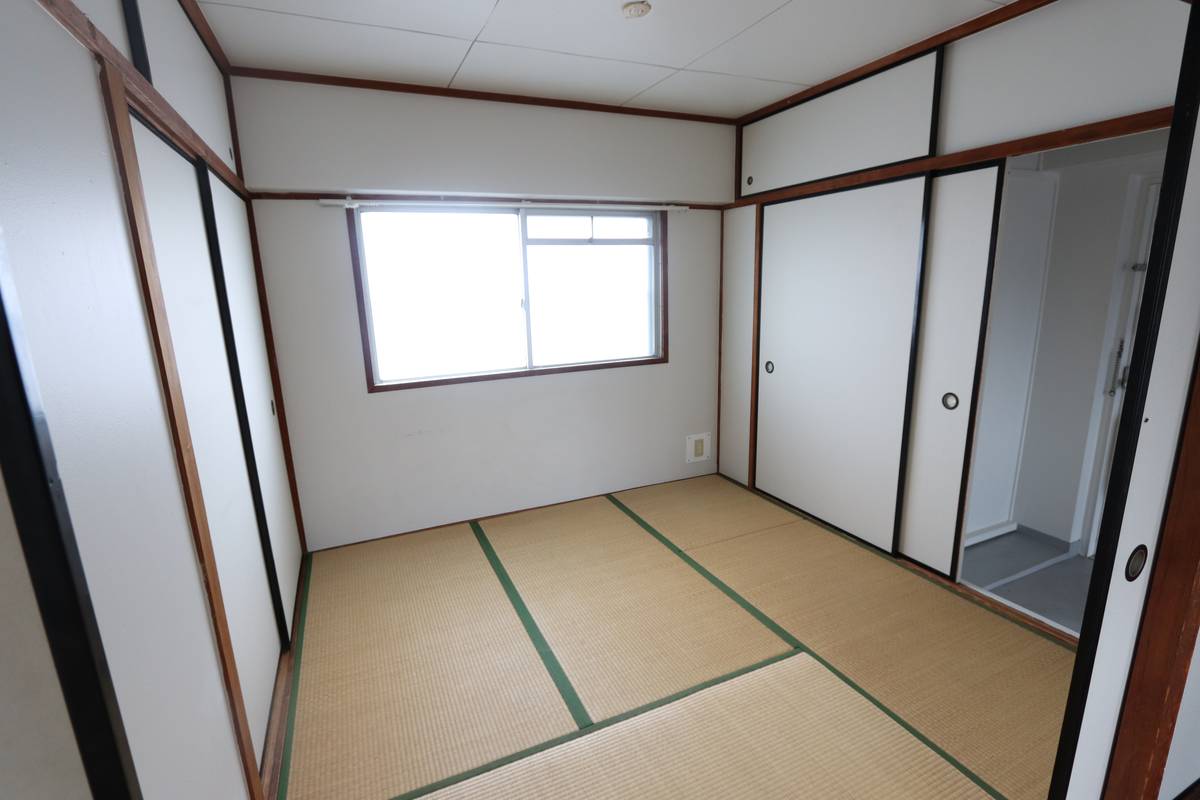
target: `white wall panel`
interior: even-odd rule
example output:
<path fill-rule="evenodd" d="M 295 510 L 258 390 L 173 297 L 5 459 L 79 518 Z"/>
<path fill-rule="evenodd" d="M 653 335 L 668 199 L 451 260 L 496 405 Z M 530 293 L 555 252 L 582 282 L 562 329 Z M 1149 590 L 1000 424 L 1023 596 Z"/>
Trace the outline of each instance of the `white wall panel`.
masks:
<path fill-rule="evenodd" d="M 253 741 L 260 751 L 265 737 L 280 647 L 246 467 L 214 286 L 196 175 L 193 165 L 135 120 L 134 132 L 156 257 L 179 375 L 238 672 Z"/>
<path fill-rule="evenodd" d="M 233 80 L 247 184 L 259 189 L 336 190 L 479 194 L 715 202 L 732 200 L 734 130 L 732 126 L 326 86 L 241 78 Z"/>
<path fill-rule="evenodd" d="M 1176 0 L 1059 0 L 1040 9 L 948 45 L 943 79 L 940 152 L 951 152 L 1172 105 L 1189 6 Z"/>
<path fill-rule="evenodd" d="M 720 389 L 721 395 L 719 451 L 719 472 L 745 484 L 748 480 L 750 401 L 750 384 L 753 367 L 752 341 L 754 318 L 754 294 L 756 210 L 752 205 L 725 211 L 723 215 L 724 232 L 723 237 L 722 269 Z"/>
<path fill-rule="evenodd" d="M 715 460 L 684 463 L 684 436 L 716 430 L 717 297 L 720 213 L 707 210 L 668 213 L 670 363 L 374 393 L 367 392 L 344 211 L 307 201 L 256 201 L 255 209 L 308 542 L 315 549 L 626 488 L 715 472 Z"/>
<path fill-rule="evenodd" d="M 892 548 L 916 286 L 920 262 L 924 177 L 766 206 L 764 213 L 756 485 L 761 489 L 888 551 Z M 772 360 L 775 372 L 767 374 L 763 365 Z"/>
<path fill-rule="evenodd" d="M 240 373 L 264 504 L 285 614 L 290 628 L 302 555 L 279 426 L 274 409 L 273 390 L 250 242 L 250 233 L 245 202 L 214 176 L 210 175 L 215 215 L 228 301 L 238 355 Z"/>
<path fill-rule="evenodd" d="M 741 194 L 751 194 L 929 154 L 936 57 L 931 53 L 828 93 L 744 127 L 741 184 Z"/>
<path fill-rule="evenodd" d="M 1192 784 L 1200 780 L 1200 721 L 1200 648 L 1196 648 L 1193 652 L 1186 686 L 1182 697 L 1159 795 L 1160 800 L 1173 800 Z"/>
<path fill-rule="evenodd" d="M 1094 574 L 1093 580 L 1109 580 L 1109 593 L 1077 751 L 1067 800 L 1084 800 L 1100 796 L 1143 608 L 1147 583 L 1152 570 L 1148 566 L 1137 580 L 1130 582 L 1124 578 L 1124 566 L 1132 550 L 1142 543 L 1149 549 L 1149 563 L 1153 563 L 1180 432 L 1200 330 L 1200 256 L 1200 186 L 1198 160 L 1200 139 L 1198 135 L 1192 145 L 1192 156 L 1157 345 L 1125 509 L 1114 568 L 1111 575 Z"/>
<path fill-rule="evenodd" d="M 81 558 L 144 797 L 198 800 L 247 796 L 181 487 L 157 369 L 141 298 L 93 58 L 33 2 L 8 3 L 0 30 L 0 74 L 22 78 L 0 81 L 0 106 L 5 109 L 4 135 L 0 139 L 0 222 Z"/>
<path fill-rule="evenodd" d="M 964 541 L 974 534 L 1013 524 L 1016 493 L 1050 247 L 1058 182 L 1053 174 L 1027 170 L 1007 169 L 993 276 L 983 370 L 979 392 L 964 528 Z"/>
<path fill-rule="evenodd" d="M 999 167 L 991 167 L 936 178 L 933 182 L 924 284 L 924 292 L 909 443 L 907 473 L 899 546 L 900 552 L 946 575 L 951 572 L 969 420 L 973 405 L 973 389 L 984 297 L 986 290 Z M 952 411 L 943 406 L 943 394 L 954 393 L 960 402 Z"/>
<path fill-rule="evenodd" d="M 231 131 L 223 76 L 177 0 L 138 0 L 153 85 L 200 136 L 230 167 L 234 166 Z"/>

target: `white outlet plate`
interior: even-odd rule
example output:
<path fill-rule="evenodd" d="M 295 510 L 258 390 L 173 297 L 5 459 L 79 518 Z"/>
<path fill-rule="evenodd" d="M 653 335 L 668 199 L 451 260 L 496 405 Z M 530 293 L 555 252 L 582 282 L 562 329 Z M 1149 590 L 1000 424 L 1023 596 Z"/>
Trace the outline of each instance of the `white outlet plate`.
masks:
<path fill-rule="evenodd" d="M 706 461 L 711 459 L 711 433 L 688 435 L 685 440 L 685 463 L 693 463 L 701 461 Z"/>

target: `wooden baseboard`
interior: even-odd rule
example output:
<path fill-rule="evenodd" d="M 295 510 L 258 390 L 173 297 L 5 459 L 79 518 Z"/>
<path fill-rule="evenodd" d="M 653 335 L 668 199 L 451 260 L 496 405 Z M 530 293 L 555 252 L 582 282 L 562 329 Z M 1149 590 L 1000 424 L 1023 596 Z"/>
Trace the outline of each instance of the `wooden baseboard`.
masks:
<path fill-rule="evenodd" d="M 294 603 L 291 633 L 292 648 L 282 652 L 278 664 L 260 768 L 260 774 L 266 798 L 276 798 L 278 793 L 288 726 L 293 682 L 294 658 L 297 624 L 300 613 L 300 597 L 311 562 L 306 556 L 302 561 Z"/>

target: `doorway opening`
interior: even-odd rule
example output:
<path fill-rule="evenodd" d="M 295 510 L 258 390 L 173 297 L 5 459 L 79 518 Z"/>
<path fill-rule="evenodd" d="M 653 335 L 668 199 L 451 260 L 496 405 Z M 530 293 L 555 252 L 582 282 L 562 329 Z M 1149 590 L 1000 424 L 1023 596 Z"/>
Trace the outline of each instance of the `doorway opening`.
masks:
<path fill-rule="evenodd" d="M 1036 618 L 1076 635 L 1081 627 L 1145 275 L 1167 140 L 1164 130 L 1011 158 L 1007 161 L 963 526 L 960 581 Z"/>

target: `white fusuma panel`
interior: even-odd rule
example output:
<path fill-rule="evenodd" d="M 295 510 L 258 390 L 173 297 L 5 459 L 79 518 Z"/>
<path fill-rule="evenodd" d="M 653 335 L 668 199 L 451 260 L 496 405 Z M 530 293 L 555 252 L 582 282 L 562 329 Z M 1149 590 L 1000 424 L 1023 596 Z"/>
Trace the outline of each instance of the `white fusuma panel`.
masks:
<path fill-rule="evenodd" d="M 757 487 L 882 549 L 892 548 L 916 289 L 920 265 L 925 178 L 921 177 L 773 205 L 764 210 L 756 483 Z"/>
<path fill-rule="evenodd" d="M 742 133 L 742 155 L 741 194 L 746 195 L 922 156 L 929 155 L 936 72 L 936 54 L 930 53 L 823 95 L 744 127 Z"/>
<path fill-rule="evenodd" d="M 970 417 L 974 401 L 974 383 L 984 299 L 986 292 L 999 167 L 992 167 L 935 178 L 933 182 L 914 395 L 911 417 L 905 491 L 899 543 L 900 553 L 944 574 L 951 573 Z"/>

